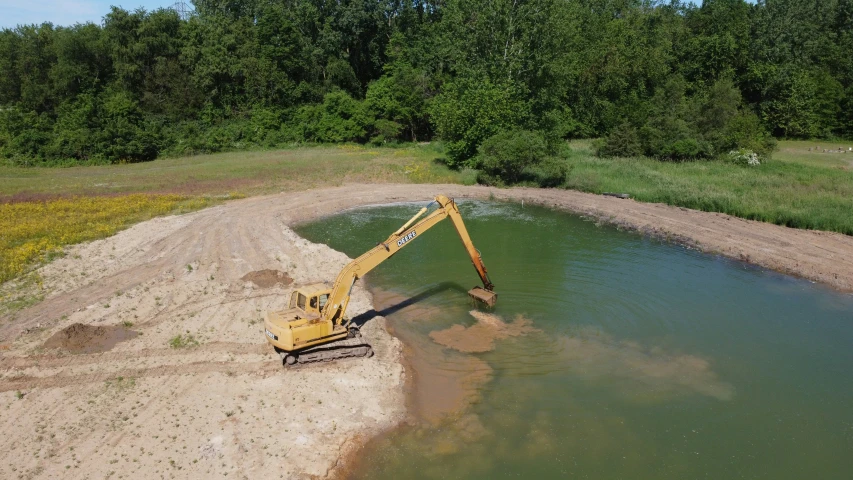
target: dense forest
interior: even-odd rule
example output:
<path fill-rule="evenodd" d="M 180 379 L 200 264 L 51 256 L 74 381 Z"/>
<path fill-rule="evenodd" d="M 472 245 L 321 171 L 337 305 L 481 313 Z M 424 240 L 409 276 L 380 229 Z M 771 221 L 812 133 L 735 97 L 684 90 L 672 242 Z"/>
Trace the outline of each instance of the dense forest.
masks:
<path fill-rule="evenodd" d="M 562 139 L 597 137 L 600 155 L 644 155 L 673 160 L 712 158 L 739 148 L 766 155 L 773 147 L 773 138 L 853 137 L 853 0 L 767 0 L 752 4 L 739 0 L 707 0 L 700 4 L 646 0 L 195 0 L 195 13 L 183 20 L 173 10 L 129 11 L 113 7 L 100 24 L 24 25 L 0 33 L 0 157 L 19 165 L 145 161 L 157 157 L 309 142 L 370 142 L 376 144 L 441 139 L 450 166 L 475 166 L 509 181 L 538 156 L 547 156 Z"/>

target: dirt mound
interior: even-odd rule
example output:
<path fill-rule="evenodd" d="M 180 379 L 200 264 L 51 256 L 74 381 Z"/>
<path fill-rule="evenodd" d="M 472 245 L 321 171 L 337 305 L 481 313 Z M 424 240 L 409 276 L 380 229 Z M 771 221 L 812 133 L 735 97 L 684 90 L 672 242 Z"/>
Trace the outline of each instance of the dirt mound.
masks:
<path fill-rule="evenodd" d="M 44 348 L 59 348 L 72 353 L 96 353 L 108 351 L 118 343 L 136 337 L 138 333 L 122 326 L 95 326 L 77 323 L 58 332 L 49 338 L 44 344 Z"/>
<path fill-rule="evenodd" d="M 262 288 L 269 288 L 279 284 L 286 286 L 291 284 L 293 280 L 288 274 L 277 270 L 267 269 L 248 273 L 241 278 L 241 280 L 251 282 Z"/>
<path fill-rule="evenodd" d="M 506 323 L 497 316 L 477 311 L 471 311 L 470 314 L 476 318 L 479 322 L 468 328 L 461 325 L 454 325 L 448 329 L 430 332 L 430 336 L 435 342 L 458 351 L 468 353 L 488 352 L 494 349 L 494 342 L 501 339 L 525 335 L 539 330 L 531 326 L 531 321 L 519 315 L 512 323 Z"/>

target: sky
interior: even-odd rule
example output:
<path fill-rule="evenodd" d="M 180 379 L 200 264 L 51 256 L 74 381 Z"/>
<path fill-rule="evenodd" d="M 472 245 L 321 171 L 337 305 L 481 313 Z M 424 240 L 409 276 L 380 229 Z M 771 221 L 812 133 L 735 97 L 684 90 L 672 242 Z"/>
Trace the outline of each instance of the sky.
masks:
<path fill-rule="evenodd" d="M 38 24 L 49 21 L 56 25 L 64 26 L 87 22 L 100 23 L 104 15 L 110 11 L 111 5 L 120 6 L 128 10 L 134 10 L 140 7 L 150 10 L 174 5 L 175 0 L 23 0 L 0 0 L 0 28 L 13 28 L 20 24 Z M 185 0 L 187 4 L 191 4 L 189 0 Z"/>
<path fill-rule="evenodd" d="M 173 6 L 176 0 L 23 0 L 0 0 L 0 28 L 13 28 L 20 24 L 38 24 L 46 22 L 64 26 L 87 22 L 100 23 L 104 15 L 109 12 L 111 5 L 117 5 L 131 11 L 141 7 L 149 11 L 159 8 Z M 191 5 L 190 0 L 185 0 L 186 4 Z M 694 4 L 702 1 L 694 0 Z"/>

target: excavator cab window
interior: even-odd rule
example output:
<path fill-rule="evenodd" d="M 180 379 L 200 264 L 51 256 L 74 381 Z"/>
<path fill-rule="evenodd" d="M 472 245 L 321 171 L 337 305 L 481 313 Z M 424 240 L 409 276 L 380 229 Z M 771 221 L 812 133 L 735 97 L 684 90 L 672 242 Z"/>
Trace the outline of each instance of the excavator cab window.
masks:
<path fill-rule="evenodd" d="M 328 300 L 329 294 L 321 294 L 319 297 L 319 309 L 322 310 L 326 304 Z"/>
<path fill-rule="evenodd" d="M 291 296 L 288 307 L 291 308 L 296 308 L 298 293 L 294 291 Z"/>
<path fill-rule="evenodd" d="M 303 310 L 305 310 L 306 306 L 306 302 L 307 300 L 306 296 L 301 293 L 297 293 L 297 307 Z"/>
<path fill-rule="evenodd" d="M 315 296 L 310 298 L 310 303 L 309 301 L 310 308 L 316 310 L 318 307 L 318 297 Z"/>

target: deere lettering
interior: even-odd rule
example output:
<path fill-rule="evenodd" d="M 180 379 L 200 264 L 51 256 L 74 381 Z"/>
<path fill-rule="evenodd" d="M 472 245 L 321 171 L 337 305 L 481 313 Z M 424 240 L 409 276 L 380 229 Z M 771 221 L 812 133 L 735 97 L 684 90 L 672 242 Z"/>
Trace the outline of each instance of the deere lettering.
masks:
<path fill-rule="evenodd" d="M 416 231 L 413 231 L 408 234 L 402 238 L 397 241 L 398 248 L 399 247 L 400 247 L 416 236 Z"/>

